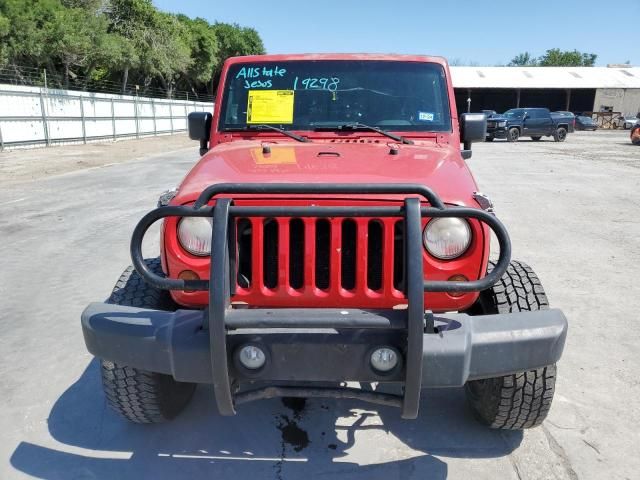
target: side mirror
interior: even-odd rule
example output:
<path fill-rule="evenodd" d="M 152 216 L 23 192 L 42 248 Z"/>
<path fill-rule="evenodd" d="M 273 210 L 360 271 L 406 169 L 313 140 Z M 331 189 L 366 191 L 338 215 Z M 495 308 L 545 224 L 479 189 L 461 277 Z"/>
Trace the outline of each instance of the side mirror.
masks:
<path fill-rule="evenodd" d="M 462 156 L 465 160 L 471 157 L 471 143 L 485 140 L 487 124 L 487 118 L 484 114 L 470 113 L 461 114 L 460 123 L 460 137 L 463 144 Z"/>
<path fill-rule="evenodd" d="M 188 131 L 190 139 L 200 141 L 200 155 L 204 155 L 208 150 L 208 143 L 210 134 L 212 118 L 212 114 L 208 112 L 191 112 L 188 116 Z"/>

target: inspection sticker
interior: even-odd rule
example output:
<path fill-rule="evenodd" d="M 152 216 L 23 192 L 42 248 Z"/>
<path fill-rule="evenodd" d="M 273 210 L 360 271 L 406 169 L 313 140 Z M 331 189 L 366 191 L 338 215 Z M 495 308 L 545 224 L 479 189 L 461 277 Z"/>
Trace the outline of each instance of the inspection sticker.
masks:
<path fill-rule="evenodd" d="M 427 121 L 432 122 L 434 119 L 434 113 L 430 112 L 425 112 L 419 111 L 418 114 L 418 120 L 421 121 Z"/>
<path fill-rule="evenodd" d="M 249 90 L 248 94 L 247 117 L 247 124 L 293 124 L 294 97 L 294 90 Z"/>

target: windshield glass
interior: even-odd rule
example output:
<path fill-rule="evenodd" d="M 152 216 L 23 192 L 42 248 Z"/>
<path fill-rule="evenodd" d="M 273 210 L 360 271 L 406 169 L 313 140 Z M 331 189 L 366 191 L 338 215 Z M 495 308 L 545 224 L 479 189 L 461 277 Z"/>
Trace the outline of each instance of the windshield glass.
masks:
<path fill-rule="evenodd" d="M 519 118 L 524 116 L 524 109 L 513 109 L 506 111 L 503 115 L 510 118 Z"/>
<path fill-rule="evenodd" d="M 451 131 L 451 123 L 445 75 L 442 66 L 433 63 L 381 61 L 304 61 L 243 63 L 231 66 L 226 79 L 219 130 L 250 128 L 254 125 L 267 124 L 290 130 L 309 130 L 359 123 L 397 131 Z"/>

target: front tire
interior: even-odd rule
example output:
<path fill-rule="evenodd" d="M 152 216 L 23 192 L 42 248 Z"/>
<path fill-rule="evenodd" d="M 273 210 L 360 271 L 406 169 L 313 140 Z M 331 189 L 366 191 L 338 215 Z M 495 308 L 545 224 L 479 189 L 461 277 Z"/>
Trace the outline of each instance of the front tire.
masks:
<path fill-rule="evenodd" d="M 557 142 L 564 142 L 566 139 L 567 134 L 567 130 L 563 127 L 559 127 L 554 134 L 554 140 Z"/>
<path fill-rule="evenodd" d="M 556 365 L 550 365 L 542 368 L 500 377 L 469 381 L 465 386 L 465 391 L 468 402 L 475 416 L 483 423 L 494 429 L 517 430 L 539 426 L 547 416 L 551 405 L 555 389 Z M 469 314 L 493 314 L 523 311 L 544 310 L 549 308 L 547 297 L 539 279 L 530 267 L 522 262 L 512 261 L 502 278 L 494 287 L 481 293 L 478 301 Z M 494 267 L 494 263 L 490 263 L 490 269 Z"/>
<path fill-rule="evenodd" d="M 184 409 L 193 395 L 197 384 L 175 381 L 172 376 L 143 370 L 113 362 L 105 359 L 101 359 L 101 372 L 103 388 L 109 407 L 121 416 L 134 423 L 162 423 L 175 417 Z M 160 310 L 173 310 L 177 307 L 167 291 L 157 289 L 149 285 L 130 265 L 117 282 L 107 303 Z M 154 273 L 163 276 L 160 260 L 156 258 L 145 261 Z"/>
<path fill-rule="evenodd" d="M 508 130 L 507 135 L 507 140 L 510 142 L 516 142 L 519 140 L 520 132 L 517 128 L 513 127 Z"/>

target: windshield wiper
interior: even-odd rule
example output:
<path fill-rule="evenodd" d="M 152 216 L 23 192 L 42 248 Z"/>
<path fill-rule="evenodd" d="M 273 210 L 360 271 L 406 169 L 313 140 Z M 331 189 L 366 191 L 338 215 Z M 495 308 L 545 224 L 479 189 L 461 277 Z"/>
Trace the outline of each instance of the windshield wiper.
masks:
<path fill-rule="evenodd" d="M 401 136 L 393 134 L 389 132 L 378 127 L 372 126 L 367 125 L 359 122 L 354 122 L 352 123 L 347 123 L 338 125 L 330 126 L 319 126 L 313 129 L 316 131 L 329 130 L 366 130 L 373 131 L 388 137 L 404 144 L 413 144 L 413 141 Z"/>
<path fill-rule="evenodd" d="M 311 142 L 308 138 L 301 136 L 284 129 L 277 127 L 265 124 L 259 124 L 255 125 L 249 125 L 245 127 L 229 128 L 225 128 L 224 131 L 234 131 L 271 130 L 276 131 L 284 135 L 294 139 L 300 142 Z"/>

